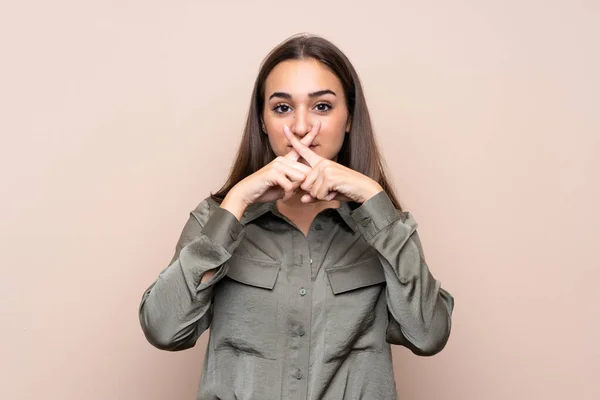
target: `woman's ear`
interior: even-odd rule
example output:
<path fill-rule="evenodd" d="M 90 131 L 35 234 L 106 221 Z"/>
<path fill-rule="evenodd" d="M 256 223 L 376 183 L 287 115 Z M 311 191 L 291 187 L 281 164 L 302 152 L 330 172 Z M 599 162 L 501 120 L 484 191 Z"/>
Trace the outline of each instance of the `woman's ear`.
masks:
<path fill-rule="evenodd" d="M 348 119 L 345 131 L 346 131 L 347 134 L 350 133 L 352 124 L 352 117 L 348 117 Z"/>
<path fill-rule="evenodd" d="M 263 132 L 263 133 L 267 134 L 267 132 L 265 124 L 263 119 L 261 118 L 260 122 L 261 124 L 261 128 Z"/>

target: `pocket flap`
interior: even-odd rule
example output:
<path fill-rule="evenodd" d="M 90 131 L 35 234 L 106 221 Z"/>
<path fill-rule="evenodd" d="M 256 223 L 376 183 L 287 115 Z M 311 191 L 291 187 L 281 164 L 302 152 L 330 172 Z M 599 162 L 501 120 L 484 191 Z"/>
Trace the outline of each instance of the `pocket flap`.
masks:
<path fill-rule="evenodd" d="M 234 255 L 227 261 L 228 267 L 227 276 L 241 283 L 261 288 L 269 289 L 273 289 L 281 266 L 281 262 L 265 260 L 252 259 Z"/>
<path fill-rule="evenodd" d="M 366 260 L 353 264 L 345 266 L 336 266 L 326 269 L 330 284 L 334 293 L 337 294 L 364 287 L 379 284 L 385 282 L 385 276 L 382 265 L 378 257 L 373 257 Z"/>

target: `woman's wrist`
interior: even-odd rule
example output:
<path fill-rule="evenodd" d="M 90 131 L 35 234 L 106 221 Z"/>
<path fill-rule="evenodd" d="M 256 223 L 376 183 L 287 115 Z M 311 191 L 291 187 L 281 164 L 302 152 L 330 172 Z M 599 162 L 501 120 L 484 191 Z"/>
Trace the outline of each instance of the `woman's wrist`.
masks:
<path fill-rule="evenodd" d="M 237 193 L 235 186 L 228 193 L 225 197 L 220 206 L 230 212 L 240 221 L 248 205 L 245 202 Z"/>

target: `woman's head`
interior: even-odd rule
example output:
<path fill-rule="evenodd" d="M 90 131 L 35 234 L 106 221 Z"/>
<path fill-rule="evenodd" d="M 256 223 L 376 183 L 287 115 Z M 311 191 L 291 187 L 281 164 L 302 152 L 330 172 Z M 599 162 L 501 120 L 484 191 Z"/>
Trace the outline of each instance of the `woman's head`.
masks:
<path fill-rule="evenodd" d="M 290 150 L 282 128 L 286 124 L 296 136 L 303 137 L 317 120 L 321 121 L 321 130 L 313 142 L 316 146 L 313 151 L 372 178 L 384 188 L 396 206 L 400 206 L 385 175 L 381 158 L 375 140 L 366 102 L 359 77 L 347 57 L 334 45 L 326 39 L 313 35 L 303 34 L 289 38 L 271 51 L 263 62 L 255 82 L 245 128 L 240 147 L 228 180 L 221 190 L 212 197 L 221 201 L 230 189 L 242 179 L 260 169 L 278 156 L 284 155 Z"/>
<path fill-rule="evenodd" d="M 262 130 L 267 135 L 270 148 L 276 156 L 283 156 L 291 150 L 291 145 L 283 133 L 283 129 L 286 124 L 294 135 L 300 138 L 304 137 L 313 127 L 317 121 L 322 122 L 318 135 L 312 142 L 313 151 L 328 159 L 337 160 L 337 156 L 344 142 L 346 133 L 350 130 L 351 121 L 345 96 L 345 91 L 340 81 L 334 73 L 320 62 L 312 58 L 288 60 L 278 63 L 268 75 L 264 85 L 264 95 L 261 118 Z"/>

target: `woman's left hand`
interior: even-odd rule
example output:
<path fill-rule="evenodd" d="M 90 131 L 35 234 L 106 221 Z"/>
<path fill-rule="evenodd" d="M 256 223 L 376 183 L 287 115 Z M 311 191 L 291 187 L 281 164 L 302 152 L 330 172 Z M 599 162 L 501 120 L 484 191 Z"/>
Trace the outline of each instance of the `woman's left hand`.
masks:
<path fill-rule="evenodd" d="M 352 201 L 363 203 L 384 189 L 374 180 L 358 172 L 333 161 L 325 158 L 317 154 L 304 144 L 285 126 L 284 129 L 284 134 L 298 154 L 308 162 L 312 170 L 305 179 L 300 188 L 308 193 L 302 197 L 301 201 L 306 203 L 320 200 L 323 201 L 330 201 L 334 199 L 341 201 Z"/>

